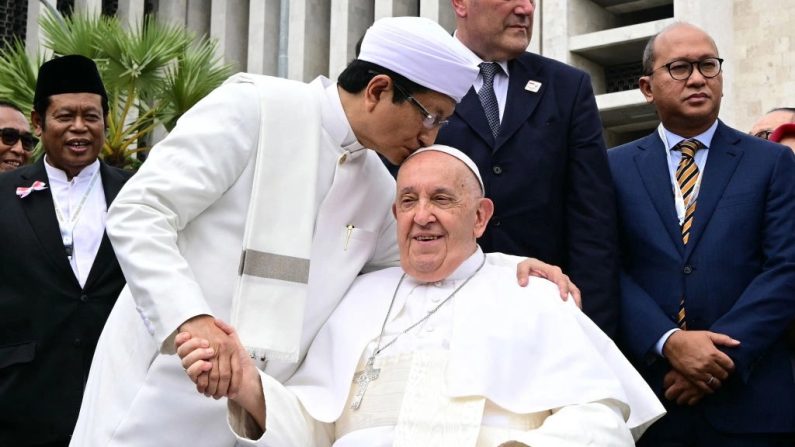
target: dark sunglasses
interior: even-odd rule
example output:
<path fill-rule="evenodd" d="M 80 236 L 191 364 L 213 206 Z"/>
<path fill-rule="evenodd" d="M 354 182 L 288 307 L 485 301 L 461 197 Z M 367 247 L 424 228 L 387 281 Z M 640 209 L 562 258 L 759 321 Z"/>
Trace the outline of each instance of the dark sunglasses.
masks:
<path fill-rule="evenodd" d="M 9 146 L 14 146 L 20 139 L 22 143 L 22 148 L 26 151 L 32 151 L 38 142 L 38 139 L 29 132 L 21 132 L 17 129 L 13 128 L 2 128 L 0 131 L 0 136 L 2 143 Z"/>

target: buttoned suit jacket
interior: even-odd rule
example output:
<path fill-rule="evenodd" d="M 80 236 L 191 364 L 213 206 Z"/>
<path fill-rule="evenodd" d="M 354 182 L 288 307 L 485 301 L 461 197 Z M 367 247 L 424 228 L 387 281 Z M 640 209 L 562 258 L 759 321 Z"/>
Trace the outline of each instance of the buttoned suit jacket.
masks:
<path fill-rule="evenodd" d="M 795 156 L 786 148 L 739 132 L 719 122 L 709 149 L 688 244 L 684 246 L 675 207 L 673 191 L 665 148 L 657 133 L 610 150 L 608 154 L 617 194 L 621 256 L 621 341 L 630 357 L 655 391 L 662 397 L 662 378 L 669 369 L 668 363 L 654 352 L 656 343 L 665 332 L 676 327 L 675 318 L 681 297 L 685 298 L 688 330 L 708 330 L 728 335 L 742 342 L 738 348 L 722 348 L 734 361 L 736 370 L 718 392 L 699 403 L 710 423 L 721 432 L 795 432 L 795 383 L 784 338 L 785 328 L 795 315 Z M 682 409 L 662 398 L 671 413 Z"/>
<path fill-rule="evenodd" d="M 0 445 L 23 445 L 49 442 L 69 436 L 75 424 L 95 345 L 107 317 L 125 282 L 107 235 L 103 235 L 100 246 L 84 287 L 80 286 L 70 266 L 62 240 L 49 187 L 20 198 L 15 193 L 17 187 L 29 187 L 36 180 L 49 183 L 43 160 L 0 176 L 0 226 L 4 234 L 3 247 L 0 251 L 0 382 Z M 100 172 L 106 201 L 109 205 L 131 174 L 100 162 Z"/>
<path fill-rule="evenodd" d="M 479 99 L 473 87 L 457 107 L 448 125 L 440 130 L 437 142 L 461 149 L 475 161 L 483 177 L 487 194 L 495 203 L 495 213 L 479 243 L 485 252 L 499 252 L 534 257 L 562 268 L 583 292 L 583 311 L 609 335 L 615 335 L 618 318 L 617 277 L 617 250 L 614 196 L 598 112 L 589 76 L 585 72 L 530 52 L 508 62 L 510 73 L 506 104 L 499 134 L 495 141 Z M 538 91 L 526 88 L 528 81 L 537 81 Z"/>

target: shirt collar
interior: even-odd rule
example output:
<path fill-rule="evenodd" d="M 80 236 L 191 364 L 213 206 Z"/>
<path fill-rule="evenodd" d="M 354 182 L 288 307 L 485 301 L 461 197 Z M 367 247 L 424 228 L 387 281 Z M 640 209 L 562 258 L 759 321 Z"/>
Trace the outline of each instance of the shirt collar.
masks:
<path fill-rule="evenodd" d="M 323 87 L 326 99 L 323 106 L 323 112 L 324 120 L 328 120 L 329 125 L 324 127 L 336 145 L 340 147 L 341 151 L 347 151 L 350 153 L 361 151 L 366 148 L 358 142 L 345 114 L 339 94 L 337 84 L 322 76 L 317 78 Z"/>
<path fill-rule="evenodd" d="M 661 128 L 665 137 L 663 141 L 667 153 L 670 153 L 670 150 L 686 138 L 670 132 L 661 122 L 660 127 Z M 717 119 L 706 131 L 701 134 L 691 137 L 702 143 L 707 150 L 708 150 L 717 128 L 718 123 Z"/>
<path fill-rule="evenodd" d="M 454 33 L 455 41 L 459 43 L 462 49 L 475 65 L 479 66 L 483 62 L 495 62 L 500 66 L 502 70 L 502 74 L 509 78 L 508 62 L 507 60 L 497 61 L 485 61 L 476 54 L 459 39 L 456 30 Z"/>
<path fill-rule="evenodd" d="M 45 155 L 44 164 L 47 175 L 51 183 L 54 181 L 64 183 L 69 183 L 70 181 L 64 171 L 51 165 L 48 160 L 49 160 L 47 155 Z M 97 158 L 93 163 L 83 168 L 77 175 L 73 177 L 73 181 L 77 183 L 87 181 L 99 170 L 100 164 L 99 160 Z"/>
<path fill-rule="evenodd" d="M 443 284 L 449 281 L 457 281 L 466 279 L 473 275 L 481 265 L 485 256 L 485 255 L 478 245 L 476 251 L 460 265 L 458 267 L 454 272 L 444 279 L 430 284 Z M 418 281 L 413 278 L 407 277 L 415 284 L 429 284 L 424 282 Z"/>

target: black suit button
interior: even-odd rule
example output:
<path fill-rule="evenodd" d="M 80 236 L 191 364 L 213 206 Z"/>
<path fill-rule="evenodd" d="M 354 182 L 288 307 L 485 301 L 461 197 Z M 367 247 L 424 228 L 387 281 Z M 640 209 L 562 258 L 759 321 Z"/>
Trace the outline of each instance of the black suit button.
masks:
<path fill-rule="evenodd" d="M 502 172 L 502 168 L 499 166 L 494 166 L 492 169 L 493 173 L 496 175 L 500 175 Z"/>
<path fill-rule="evenodd" d="M 80 297 L 80 301 L 83 302 L 87 302 L 88 300 L 88 296 L 86 294 L 82 294 Z"/>
<path fill-rule="evenodd" d="M 685 274 L 690 274 L 692 273 L 694 269 L 692 266 L 688 265 L 686 265 L 685 267 L 684 265 L 683 272 Z"/>
<path fill-rule="evenodd" d="M 79 338 L 75 338 L 73 341 L 73 345 L 76 347 L 80 347 L 82 344 L 82 340 Z"/>

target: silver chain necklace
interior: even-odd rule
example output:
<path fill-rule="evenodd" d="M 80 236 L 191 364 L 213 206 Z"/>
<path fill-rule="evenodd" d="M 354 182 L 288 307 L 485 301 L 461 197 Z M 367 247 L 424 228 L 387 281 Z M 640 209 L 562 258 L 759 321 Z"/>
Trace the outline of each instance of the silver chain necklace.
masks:
<path fill-rule="evenodd" d="M 449 301 L 481 270 L 485 263 L 486 257 L 484 253 L 481 263 L 473 273 L 469 276 L 449 295 L 435 307 L 429 311 L 425 316 L 409 326 L 382 347 L 381 344 L 385 328 L 394 305 L 396 297 L 402 283 L 406 277 L 406 272 L 402 275 L 395 289 L 386 315 L 379 334 L 376 347 L 368 359 L 364 369 L 355 373 L 353 380 L 359 387 L 352 400 L 351 409 L 358 410 L 366 390 L 369 383 L 379 378 L 380 368 L 374 368 L 375 357 L 396 342 L 399 337 L 405 334 L 427 320 Z"/>

